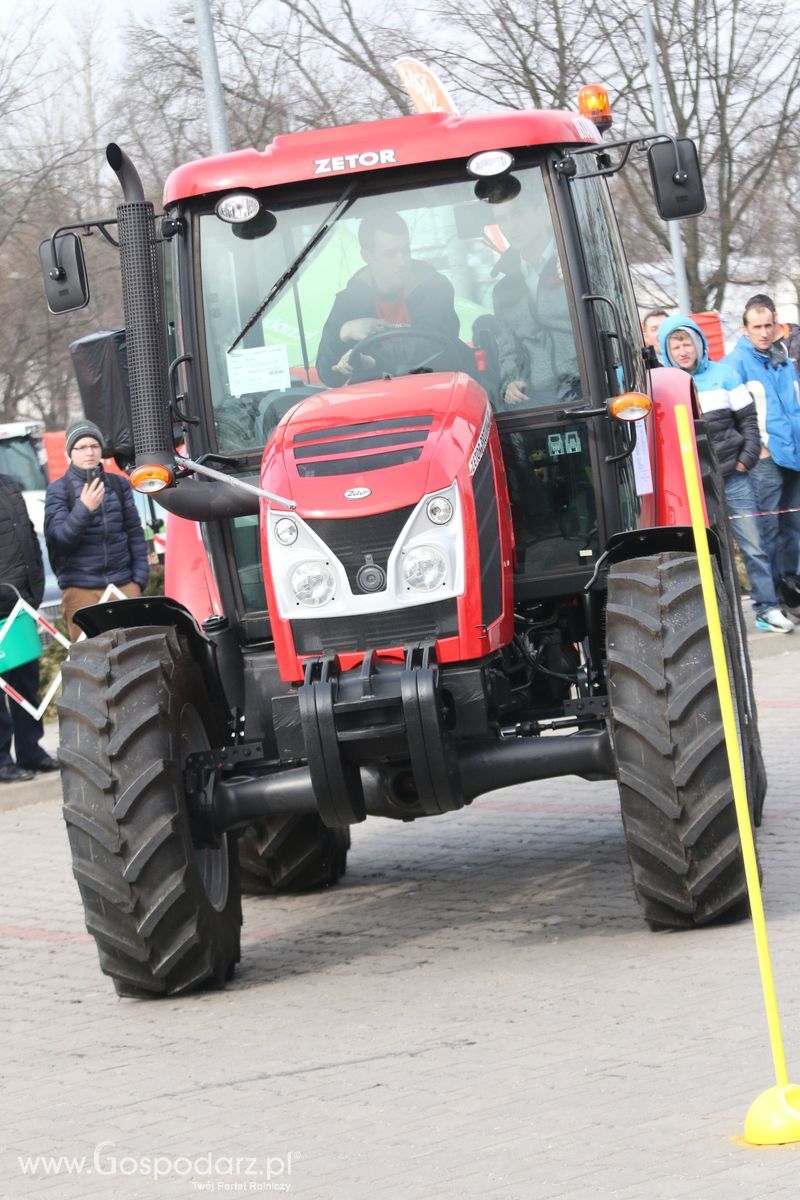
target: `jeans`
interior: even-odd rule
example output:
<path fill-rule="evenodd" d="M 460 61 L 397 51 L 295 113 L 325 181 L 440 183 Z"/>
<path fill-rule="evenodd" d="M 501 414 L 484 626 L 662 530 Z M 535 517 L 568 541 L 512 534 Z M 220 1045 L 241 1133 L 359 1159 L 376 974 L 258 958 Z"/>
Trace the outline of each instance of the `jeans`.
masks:
<path fill-rule="evenodd" d="M 761 544 L 770 561 L 773 579 L 776 585 L 784 575 L 796 573 L 800 556 L 800 510 L 778 516 L 763 516 L 759 518 Z M 800 472 L 778 466 L 770 456 L 760 459 L 751 472 L 758 502 L 758 511 L 763 512 L 790 509 L 800 509 Z"/>
<path fill-rule="evenodd" d="M 0 767 L 12 764 L 11 747 L 13 735 L 17 764 L 30 767 L 43 758 L 45 751 L 38 745 L 43 733 L 42 721 L 33 718 L 15 701 L 0 691 Z M 36 659 L 5 672 L 4 679 L 35 707 L 38 707 L 39 677 L 39 661 Z"/>
<path fill-rule="evenodd" d="M 761 543 L 758 518 L 753 514 L 759 511 L 755 488 L 750 474 L 734 471 L 724 479 L 727 504 L 730 514 L 737 518 L 730 522 L 732 533 L 741 551 L 751 584 L 754 611 L 758 614 L 779 605 L 769 558 Z"/>

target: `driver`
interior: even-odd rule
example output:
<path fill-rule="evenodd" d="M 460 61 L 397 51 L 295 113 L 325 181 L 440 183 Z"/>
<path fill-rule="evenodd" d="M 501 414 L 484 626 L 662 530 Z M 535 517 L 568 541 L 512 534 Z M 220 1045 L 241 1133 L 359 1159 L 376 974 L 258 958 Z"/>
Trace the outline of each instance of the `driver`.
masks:
<path fill-rule="evenodd" d="M 355 344 L 378 332 L 404 326 L 458 338 L 459 320 L 454 308 L 454 288 L 446 278 L 425 262 L 412 258 L 408 228 L 402 217 L 393 212 L 373 213 L 361 220 L 358 232 L 361 254 L 366 265 L 357 272 L 337 296 L 322 332 L 316 364 L 320 379 L 329 386 L 340 386 L 351 377 L 350 351 Z"/>

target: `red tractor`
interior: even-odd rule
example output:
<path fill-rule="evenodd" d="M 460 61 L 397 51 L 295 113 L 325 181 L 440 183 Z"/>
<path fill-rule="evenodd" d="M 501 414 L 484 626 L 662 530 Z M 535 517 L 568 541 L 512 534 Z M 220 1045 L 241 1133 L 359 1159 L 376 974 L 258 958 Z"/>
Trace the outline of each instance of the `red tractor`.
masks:
<path fill-rule="evenodd" d="M 264 152 L 246 150 L 181 166 L 166 181 L 163 216 L 156 218 L 129 159 L 113 144 L 106 154 L 126 197 L 117 209 L 130 389 L 105 398 L 115 426 L 133 430 L 132 483 L 168 510 L 167 596 L 97 605 L 78 618 L 89 638 L 69 653 L 59 709 L 64 803 L 74 867 L 102 967 L 123 996 L 171 994 L 230 979 L 240 953 L 240 868 L 252 889 L 275 890 L 334 884 L 344 873 L 351 825 L 371 815 L 407 821 L 460 809 L 485 792 L 556 775 L 618 780 L 635 893 L 652 927 L 693 927 L 747 913 L 745 879 L 674 417 L 676 404 L 692 410 L 753 818 L 758 823 L 766 785 L 723 493 L 689 376 L 647 357 L 606 179 L 635 151 L 646 153 L 660 214 L 694 216 L 705 206 L 692 143 L 658 136 L 606 143 L 588 118 L 565 112 L 516 112 L 463 118 L 436 113 L 278 137 Z M 78 307 L 87 296 L 79 223 L 43 242 L 41 254 L 51 310 Z"/>

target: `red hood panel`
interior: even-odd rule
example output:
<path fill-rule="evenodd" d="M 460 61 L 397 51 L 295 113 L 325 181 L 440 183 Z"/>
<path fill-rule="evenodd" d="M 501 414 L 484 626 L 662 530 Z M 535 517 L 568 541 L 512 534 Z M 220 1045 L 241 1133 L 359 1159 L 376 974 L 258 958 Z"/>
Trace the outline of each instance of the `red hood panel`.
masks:
<path fill-rule="evenodd" d="M 299 516 L 341 518 L 364 516 L 416 503 L 425 494 L 450 485 L 464 461 L 470 457 L 482 428 L 488 403 L 485 391 L 465 373 L 437 373 L 423 376 L 404 377 L 329 390 L 302 401 L 283 419 L 266 449 L 262 466 L 262 488 L 295 500 Z M 355 488 L 357 496 L 346 499 Z"/>

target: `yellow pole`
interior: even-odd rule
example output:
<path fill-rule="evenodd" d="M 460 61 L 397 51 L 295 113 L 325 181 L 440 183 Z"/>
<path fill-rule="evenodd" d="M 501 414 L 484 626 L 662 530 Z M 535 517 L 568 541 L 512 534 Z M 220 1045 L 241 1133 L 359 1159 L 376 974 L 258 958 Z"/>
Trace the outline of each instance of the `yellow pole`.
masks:
<path fill-rule="evenodd" d="M 740 837 L 777 1086 L 784 1094 L 790 1091 L 791 1115 L 797 1117 L 798 1125 L 789 1136 L 771 1140 L 788 1141 L 800 1137 L 800 1111 L 794 1112 L 794 1102 L 800 1102 L 800 1090 L 789 1085 L 758 870 L 729 677 L 700 489 L 700 483 L 688 410 L 684 404 L 676 407 L 676 419 L 683 466 L 719 697 L 736 813 Z"/>

